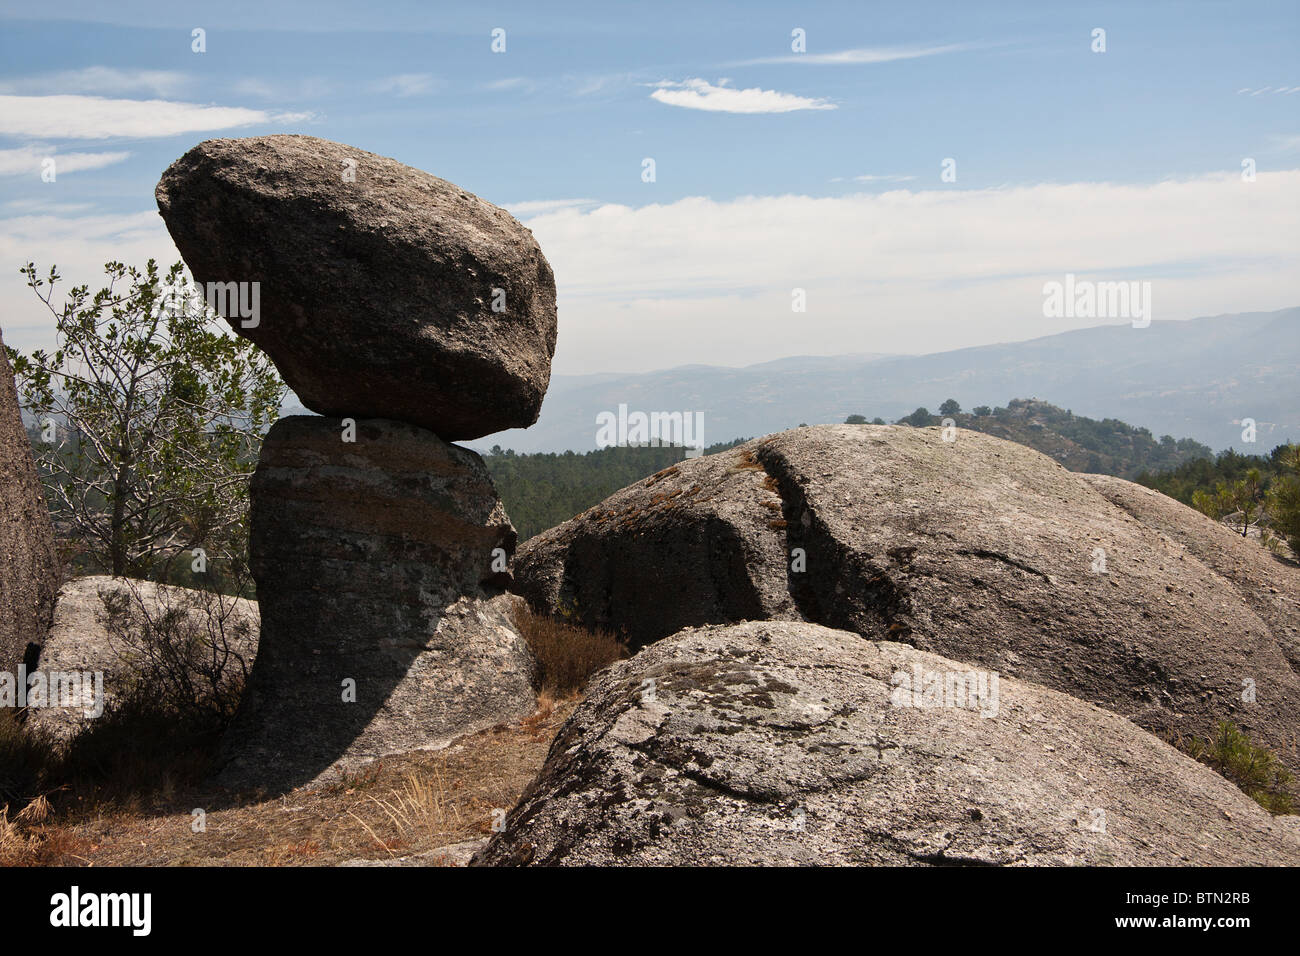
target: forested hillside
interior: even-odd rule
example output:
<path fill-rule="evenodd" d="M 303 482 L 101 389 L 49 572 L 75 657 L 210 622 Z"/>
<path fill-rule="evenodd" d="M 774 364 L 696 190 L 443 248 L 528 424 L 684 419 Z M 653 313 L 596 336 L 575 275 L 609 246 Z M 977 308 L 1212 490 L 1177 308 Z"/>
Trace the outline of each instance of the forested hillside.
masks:
<path fill-rule="evenodd" d="M 1145 471 L 1164 471 L 1191 461 L 1213 458 L 1213 451 L 1207 446 L 1189 438 L 1177 439 L 1167 435 L 1157 439 L 1150 430 L 1112 418 L 1099 420 L 1075 415 L 1070 411 L 1037 399 L 1013 399 L 1004 407 L 990 408 L 984 405 L 964 413 L 953 399 L 948 399 L 934 415 L 921 407 L 898 423 L 920 426 L 941 424 L 944 418 L 951 418 L 957 426 L 979 431 L 1029 446 L 1055 459 L 1071 471 L 1108 474 L 1132 480 Z"/>
<path fill-rule="evenodd" d="M 682 460 L 686 455 L 683 447 L 613 447 L 582 453 L 568 451 L 561 453 L 520 454 L 497 447 L 484 457 L 497 489 L 522 541 L 587 509 L 621 488 Z M 748 440 L 739 439 L 707 447 L 706 453 L 714 453 Z"/>

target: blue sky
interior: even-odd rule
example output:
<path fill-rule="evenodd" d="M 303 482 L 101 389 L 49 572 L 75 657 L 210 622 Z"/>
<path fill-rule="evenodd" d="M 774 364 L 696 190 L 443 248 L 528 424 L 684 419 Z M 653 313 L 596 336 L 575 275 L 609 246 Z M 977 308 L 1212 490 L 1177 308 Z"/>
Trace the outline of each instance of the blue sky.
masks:
<path fill-rule="evenodd" d="M 209 137 L 301 131 L 389 155 L 453 181 L 515 212 L 533 228 L 556 269 L 562 315 L 558 372 L 634 370 L 695 362 L 736 365 L 804 352 L 927 351 L 1040 335 L 1088 324 L 1043 319 L 1040 286 L 1063 273 L 1153 281 L 1159 320 L 1299 303 L 1300 160 L 1300 4 L 1278 3 L 611 4 L 247 3 L 115 3 L 4 4 L 0 34 L 0 250 L 6 339 L 30 346 L 48 331 L 14 275 L 20 261 L 57 259 L 71 279 L 112 255 L 176 257 L 153 209 L 152 190 L 163 168 L 196 142 Z M 807 289 L 808 312 L 791 317 L 792 288 Z M 40 159 L 57 160 L 57 182 L 41 181 Z M 206 30 L 206 53 L 191 52 L 192 28 Z M 791 52 L 793 28 L 806 31 L 806 53 Z M 1242 183 L 1242 159 L 1254 159 L 1259 178 Z M 492 53 L 492 29 L 505 29 L 505 53 Z M 956 182 L 940 180 L 944 159 L 956 159 Z M 1091 51 L 1093 29 L 1106 30 L 1106 52 Z M 655 159 L 655 182 L 641 181 L 644 158 Z"/>

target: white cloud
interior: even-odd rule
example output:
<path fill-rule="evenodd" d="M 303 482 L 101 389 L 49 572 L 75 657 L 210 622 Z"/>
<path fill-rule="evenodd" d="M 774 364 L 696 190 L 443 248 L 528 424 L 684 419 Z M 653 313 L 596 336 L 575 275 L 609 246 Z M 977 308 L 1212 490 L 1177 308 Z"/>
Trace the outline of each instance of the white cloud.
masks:
<path fill-rule="evenodd" d="M 669 105 L 693 109 L 734 113 L 781 113 L 802 110 L 829 110 L 837 107 L 825 99 L 803 97 L 791 94 L 757 88 L 737 89 L 722 85 L 715 86 L 698 77 L 678 83 L 666 81 L 658 83 L 651 95 L 653 99 Z"/>
<path fill-rule="evenodd" d="M 853 181 L 866 183 L 873 182 L 901 182 L 914 180 L 916 176 L 910 175 L 886 174 L 865 174 L 853 177 Z"/>
<path fill-rule="evenodd" d="M 26 94 L 89 93 L 100 95 L 118 95 L 141 93 L 162 97 L 171 97 L 181 93 L 190 85 L 190 78 L 182 72 L 138 69 L 121 69 L 99 66 L 0 81 L 0 92 Z"/>
<path fill-rule="evenodd" d="M 69 287 L 84 283 L 94 290 L 102 285 L 104 262 L 115 260 L 141 266 L 152 256 L 164 268 L 181 258 L 155 209 L 124 215 L 59 216 L 46 213 L 14 216 L 0 221 L 0 300 L 5 344 L 24 350 L 53 345 L 53 319 L 26 284 L 16 268 L 31 260 L 42 274 L 55 264 L 64 278 L 54 292 L 56 304 Z"/>
<path fill-rule="evenodd" d="M 321 76 L 310 76 L 271 81 L 263 78 L 251 77 L 243 77 L 235 81 L 230 88 L 234 94 L 262 99 L 275 99 L 285 101 L 309 99 L 321 99 L 333 93 L 337 87 L 335 83 Z"/>
<path fill-rule="evenodd" d="M 442 84 L 434 75 L 426 73 L 407 73 L 388 77 L 376 82 L 372 87 L 375 92 L 392 94 L 399 97 L 406 97 L 431 94 L 437 90 Z"/>
<path fill-rule="evenodd" d="M 875 352 L 920 353 L 1029 338 L 1099 323 L 1097 319 L 1059 320 L 1042 317 L 1043 283 L 1073 271 L 1080 278 L 1150 280 L 1155 321 L 1300 305 L 1300 174 L 1299 170 L 1260 172 L 1254 184 L 1234 173 L 1148 184 L 1072 183 L 975 190 L 901 188 L 831 197 L 765 196 L 719 201 L 696 197 L 636 208 L 577 199 L 534 200 L 509 207 L 530 226 L 556 273 L 561 327 L 556 372 L 637 371 L 694 363 L 738 365 L 796 354 Z M 158 214 L 150 210 L 129 216 L 16 215 L 0 221 L 0 306 L 7 343 L 23 349 L 50 344 L 50 319 L 16 273 L 18 263 L 58 264 L 69 283 L 96 283 L 106 260 L 171 262 L 179 258 Z M 807 313 L 791 312 L 792 289 L 806 289 Z"/>
<path fill-rule="evenodd" d="M 32 213 L 38 212 L 50 215 L 69 215 L 85 212 L 94 208 L 93 203 L 64 203 L 55 201 L 49 198 L 26 197 L 25 198 L 9 200 L 4 203 L 5 207 L 13 212 Z"/>
<path fill-rule="evenodd" d="M 537 88 L 535 82 L 525 77 L 506 77 L 486 83 L 484 87 L 488 91 L 499 92 L 517 90 L 532 92 Z"/>
<path fill-rule="evenodd" d="M 781 63 L 800 63 L 818 65 L 839 65 L 876 64 L 966 51 L 977 48 L 977 44 L 948 44 L 926 47 L 882 47 L 850 49 L 825 53 L 794 53 L 777 57 L 760 58 L 740 62 L 735 65 L 755 65 Z"/>
<path fill-rule="evenodd" d="M 551 213 L 568 209 L 579 209 L 588 208 L 599 205 L 598 200 L 586 199 L 560 199 L 556 200 L 533 200 L 510 204 L 504 206 L 511 214 L 519 218 L 524 218 Z"/>
<path fill-rule="evenodd" d="M 311 114 L 301 113 L 272 114 L 266 111 L 235 107 L 221 107 L 163 100 L 133 100 L 74 95 L 29 96 L 0 95 L 0 134 L 29 137 L 85 139 L 162 137 L 188 133 L 278 122 L 301 122 L 311 118 Z"/>
<path fill-rule="evenodd" d="M 574 96 L 584 96 L 615 91 L 636 82 L 632 74 L 626 73 L 579 76 L 568 76 L 564 78 L 564 82 Z"/>
<path fill-rule="evenodd" d="M 54 158 L 56 175 L 60 174 L 100 168 L 125 161 L 130 156 L 129 152 L 122 151 L 97 153 L 60 153 L 53 149 L 33 145 L 12 149 L 0 149 L 0 176 L 30 175 L 35 177 L 41 175 L 43 162 L 48 158 Z"/>
<path fill-rule="evenodd" d="M 1042 284 L 1070 272 L 1092 279 L 1151 280 L 1155 320 L 1300 305 L 1300 170 L 1261 173 L 1248 185 L 1235 173 L 1142 185 L 1083 183 L 977 190 L 895 190 L 824 198 L 795 195 L 739 198 L 725 203 L 697 197 L 636 208 L 617 205 L 562 208 L 526 219 L 558 277 L 561 323 L 556 371 L 643 370 L 697 362 L 736 365 L 800 353 L 924 352 L 1029 338 L 1099 323 L 1095 320 L 1047 320 L 1042 315 Z M 806 289 L 808 312 L 791 313 L 792 289 Z"/>

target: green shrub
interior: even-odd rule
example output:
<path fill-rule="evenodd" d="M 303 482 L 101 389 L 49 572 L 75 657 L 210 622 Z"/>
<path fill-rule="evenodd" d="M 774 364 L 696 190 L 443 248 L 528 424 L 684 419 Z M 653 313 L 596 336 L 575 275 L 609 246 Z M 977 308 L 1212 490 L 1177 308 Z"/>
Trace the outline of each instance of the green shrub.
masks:
<path fill-rule="evenodd" d="M 1275 755 L 1264 748 L 1255 746 L 1246 734 L 1232 723 L 1224 721 L 1219 723 L 1214 736 L 1209 741 L 1193 736 L 1185 742 L 1174 741 L 1190 756 L 1216 770 L 1272 814 L 1290 814 L 1295 812 L 1294 795 L 1291 789 L 1292 775 L 1281 766 Z"/>

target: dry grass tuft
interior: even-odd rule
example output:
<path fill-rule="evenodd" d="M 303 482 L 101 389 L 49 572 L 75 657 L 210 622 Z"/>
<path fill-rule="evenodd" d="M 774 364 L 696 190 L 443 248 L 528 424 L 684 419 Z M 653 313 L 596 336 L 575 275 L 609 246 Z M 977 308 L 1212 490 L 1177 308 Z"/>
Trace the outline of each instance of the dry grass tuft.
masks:
<path fill-rule="evenodd" d="M 0 867 L 76 865 L 87 861 L 85 854 L 89 851 L 89 843 L 66 828 L 49 823 L 52 812 L 50 803 L 43 794 L 31 801 L 11 818 L 9 805 L 0 806 Z"/>
<path fill-rule="evenodd" d="M 563 700 L 580 694 L 588 681 L 595 673 L 629 654 L 626 640 L 605 629 L 589 629 L 565 619 L 536 613 L 524 601 L 518 601 L 513 610 L 513 623 L 533 651 L 537 664 L 535 684 L 542 699 Z"/>

